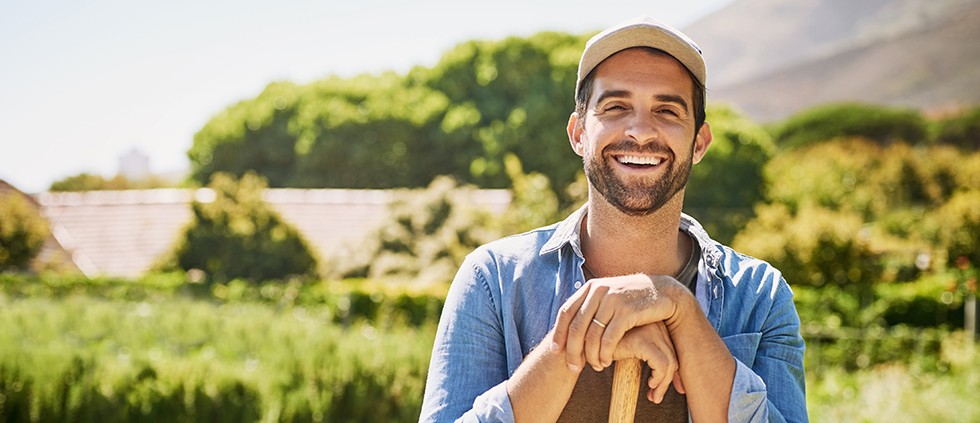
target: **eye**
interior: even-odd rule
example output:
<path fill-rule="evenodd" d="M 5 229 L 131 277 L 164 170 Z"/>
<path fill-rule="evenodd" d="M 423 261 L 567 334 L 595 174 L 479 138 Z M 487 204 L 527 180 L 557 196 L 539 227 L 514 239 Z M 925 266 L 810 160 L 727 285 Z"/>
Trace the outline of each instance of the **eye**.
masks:
<path fill-rule="evenodd" d="M 625 106 L 619 103 L 612 103 L 603 107 L 603 111 L 611 111 L 626 110 Z"/>
<path fill-rule="evenodd" d="M 658 113 L 663 114 L 667 114 L 673 116 L 679 116 L 679 114 L 674 110 L 670 108 L 663 108 L 658 110 Z"/>

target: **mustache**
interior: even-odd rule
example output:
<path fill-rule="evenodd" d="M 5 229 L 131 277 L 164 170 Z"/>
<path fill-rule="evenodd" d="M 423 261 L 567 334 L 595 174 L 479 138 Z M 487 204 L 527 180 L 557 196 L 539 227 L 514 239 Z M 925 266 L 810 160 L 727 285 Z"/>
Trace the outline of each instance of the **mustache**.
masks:
<path fill-rule="evenodd" d="M 611 151 L 615 151 L 619 153 L 629 153 L 652 154 L 657 153 L 667 155 L 672 158 L 674 154 L 673 150 L 666 146 L 657 142 L 650 142 L 641 144 L 633 140 L 628 139 L 624 139 L 611 144 L 610 144 L 603 148 L 603 152 Z"/>

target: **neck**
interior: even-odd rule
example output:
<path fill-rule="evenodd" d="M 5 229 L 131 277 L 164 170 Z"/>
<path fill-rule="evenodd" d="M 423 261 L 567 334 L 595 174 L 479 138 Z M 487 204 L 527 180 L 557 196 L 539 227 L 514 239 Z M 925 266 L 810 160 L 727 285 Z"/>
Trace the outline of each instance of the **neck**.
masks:
<path fill-rule="evenodd" d="M 596 193 L 590 193 L 590 198 L 581 233 L 582 249 L 590 270 L 598 277 L 606 277 L 639 273 L 676 276 L 682 269 L 688 258 L 692 240 L 680 232 L 680 217 L 683 201 L 683 190 L 657 211 L 645 216 L 631 216 L 621 212 Z"/>

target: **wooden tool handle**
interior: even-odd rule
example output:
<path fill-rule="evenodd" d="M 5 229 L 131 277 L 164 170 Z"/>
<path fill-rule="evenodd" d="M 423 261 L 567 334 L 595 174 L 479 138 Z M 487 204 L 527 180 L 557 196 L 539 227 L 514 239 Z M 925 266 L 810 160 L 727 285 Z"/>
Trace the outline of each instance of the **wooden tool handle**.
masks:
<path fill-rule="evenodd" d="M 632 423 L 634 420 L 641 377 L 642 362 L 638 359 L 616 360 L 613 379 L 612 396 L 610 404 L 609 419 L 609 423 Z"/>

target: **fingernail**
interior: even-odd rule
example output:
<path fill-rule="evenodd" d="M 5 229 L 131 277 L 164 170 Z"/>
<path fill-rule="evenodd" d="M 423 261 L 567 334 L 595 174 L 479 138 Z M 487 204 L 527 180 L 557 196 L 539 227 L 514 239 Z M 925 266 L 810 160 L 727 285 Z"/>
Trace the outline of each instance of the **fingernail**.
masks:
<path fill-rule="evenodd" d="M 560 351 L 560 345 L 556 342 L 553 341 L 551 344 L 551 348 L 550 346 L 552 352 L 556 352 Z"/>
<path fill-rule="evenodd" d="M 597 366 L 593 366 L 594 371 L 599 372 L 600 372 L 604 369 L 601 367 Z"/>
<path fill-rule="evenodd" d="M 581 370 L 580 367 L 571 363 L 568 363 L 568 368 L 573 372 L 578 372 Z"/>

